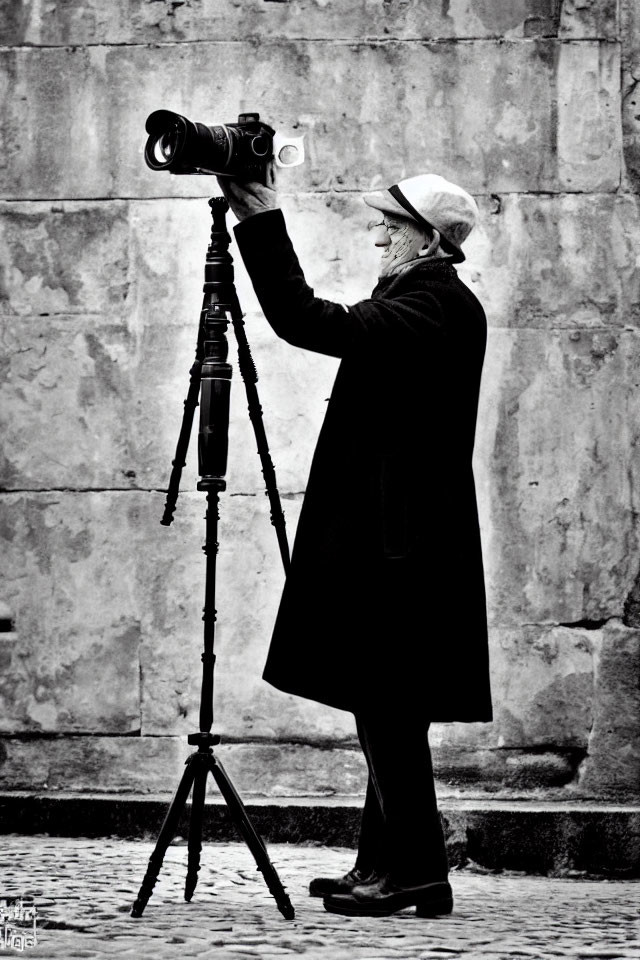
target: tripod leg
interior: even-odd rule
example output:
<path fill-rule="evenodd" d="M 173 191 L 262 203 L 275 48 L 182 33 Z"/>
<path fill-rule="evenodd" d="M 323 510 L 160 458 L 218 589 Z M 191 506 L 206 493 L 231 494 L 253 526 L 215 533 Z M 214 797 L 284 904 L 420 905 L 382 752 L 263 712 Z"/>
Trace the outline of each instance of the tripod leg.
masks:
<path fill-rule="evenodd" d="M 206 781 L 208 770 L 207 766 L 201 765 L 195 776 L 193 791 L 191 816 L 188 840 L 188 863 L 184 897 L 187 902 L 191 901 L 197 883 L 200 866 L 200 855 L 202 847 L 202 828 L 206 787 Z"/>
<path fill-rule="evenodd" d="M 227 805 L 231 818 L 240 832 L 255 860 L 258 870 L 262 873 L 269 890 L 276 901 L 278 908 L 285 919 L 294 919 L 295 914 L 293 906 L 270 859 L 265 845 L 253 826 L 240 797 L 220 762 L 213 756 L 209 756 L 209 762 L 211 771 L 218 787 Z"/>
<path fill-rule="evenodd" d="M 257 388 L 258 375 L 246 334 L 242 311 L 234 289 L 232 308 L 232 318 L 238 349 L 239 368 L 244 382 L 250 420 L 253 427 L 267 495 L 269 499 L 271 510 L 271 522 L 275 530 L 285 574 L 288 574 L 290 567 L 290 556 L 286 530 L 286 523 L 278 489 L 274 465 L 271 457 L 264 424 L 262 407 L 259 398 Z"/>
<path fill-rule="evenodd" d="M 131 911 L 131 916 L 138 918 L 142 916 L 145 907 L 151 895 L 159 874 L 167 848 L 175 835 L 180 816 L 184 808 L 193 784 L 197 769 L 196 760 L 198 753 L 191 755 L 186 762 L 186 767 L 162 826 L 153 852 L 150 857 L 146 873 Z"/>

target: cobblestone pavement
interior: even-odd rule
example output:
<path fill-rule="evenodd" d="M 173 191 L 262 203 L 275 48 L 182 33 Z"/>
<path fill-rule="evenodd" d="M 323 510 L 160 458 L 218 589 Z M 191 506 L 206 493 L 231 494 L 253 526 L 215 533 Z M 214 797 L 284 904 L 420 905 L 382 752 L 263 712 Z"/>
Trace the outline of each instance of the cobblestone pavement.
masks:
<path fill-rule="evenodd" d="M 306 887 L 311 876 L 341 874 L 353 864 L 353 850 L 272 844 L 268 850 L 297 910 L 295 921 L 283 920 L 244 844 L 205 844 L 198 887 L 191 904 L 182 899 L 187 850 L 180 842 L 169 848 L 158 883 L 141 919 L 129 916 L 153 843 L 140 841 L 73 839 L 8 835 L 0 839 L 0 896 L 33 895 L 38 909 L 38 945 L 20 955 L 51 958 L 181 958 L 212 957 L 228 960 L 256 957 L 267 960 L 300 954 L 314 960 L 420 960 L 466 957 L 493 960 L 500 958 L 640 958 L 640 883 L 631 881 L 596 881 L 478 873 L 468 868 L 451 874 L 456 902 L 450 918 L 418 919 L 410 911 L 381 919 L 341 917 L 324 912 L 321 900 L 308 897 Z M 15 950 L 0 949 L 0 954 L 18 956 Z"/>

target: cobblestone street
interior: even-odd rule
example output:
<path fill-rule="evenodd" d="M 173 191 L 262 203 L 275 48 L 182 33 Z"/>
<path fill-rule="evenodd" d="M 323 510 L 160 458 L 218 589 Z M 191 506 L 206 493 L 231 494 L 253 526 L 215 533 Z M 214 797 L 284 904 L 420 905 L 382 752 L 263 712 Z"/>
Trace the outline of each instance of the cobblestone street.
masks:
<path fill-rule="evenodd" d="M 451 917 L 420 921 L 410 911 L 383 919 L 339 917 L 325 912 L 321 900 L 309 898 L 306 889 L 311 876 L 339 874 L 353 865 L 353 850 L 271 844 L 269 853 L 297 911 L 295 921 L 283 920 L 244 844 L 208 844 L 204 846 L 198 887 L 191 904 L 182 900 L 187 850 L 181 842 L 170 846 L 160 878 L 142 918 L 134 920 L 129 914 L 153 845 L 149 841 L 93 840 L 8 835 L 2 838 L 0 861 L 0 896 L 34 895 L 38 911 L 38 947 L 25 953 L 48 958 L 94 958 L 127 956 L 157 960 L 176 957 L 271 958 L 299 955 L 320 960 L 388 960 L 475 957 L 487 960 L 516 957 L 640 958 L 640 883 L 632 881 L 596 881 L 477 873 L 468 868 L 452 873 L 455 907 Z"/>

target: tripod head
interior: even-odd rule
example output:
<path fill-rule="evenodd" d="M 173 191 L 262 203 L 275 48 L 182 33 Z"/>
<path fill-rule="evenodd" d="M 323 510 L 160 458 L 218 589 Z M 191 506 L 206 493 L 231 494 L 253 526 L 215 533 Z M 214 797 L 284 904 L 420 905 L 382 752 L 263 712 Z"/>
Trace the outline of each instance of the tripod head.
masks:
<path fill-rule="evenodd" d="M 211 238 L 206 257 L 205 266 L 205 294 L 213 291 L 208 285 L 220 285 L 229 284 L 233 286 L 234 281 L 233 258 L 228 252 L 231 239 L 226 226 L 226 214 L 229 208 L 227 200 L 223 197 L 214 197 L 208 200 L 212 218 Z"/>

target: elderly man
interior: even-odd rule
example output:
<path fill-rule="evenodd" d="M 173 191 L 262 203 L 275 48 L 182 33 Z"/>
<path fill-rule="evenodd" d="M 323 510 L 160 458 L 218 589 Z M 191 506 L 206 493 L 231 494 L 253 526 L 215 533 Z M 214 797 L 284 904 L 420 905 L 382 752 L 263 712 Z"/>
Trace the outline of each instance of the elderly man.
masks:
<path fill-rule="evenodd" d="M 237 242 L 265 316 L 277 334 L 296 347 L 342 358 L 314 455 L 292 555 L 263 678 L 280 690 L 352 712 L 370 773 L 355 867 L 342 878 L 316 878 L 310 885 L 311 896 L 323 896 L 326 909 L 341 914 L 383 916 L 414 905 L 419 916 L 433 916 L 453 909 L 446 850 L 436 799 L 428 740 L 429 724 L 435 722 L 491 720 L 484 583 L 472 460 L 479 387 L 486 340 L 486 320 L 480 303 L 458 277 L 453 264 L 465 260 L 461 248 L 476 219 L 477 205 L 468 193 L 439 176 L 426 173 L 363 198 L 376 212 L 374 242 L 383 249 L 380 279 L 369 298 L 349 306 L 316 297 L 304 277 L 278 206 L 272 176 L 267 186 L 221 178 L 219 183 L 240 223 L 234 228 Z"/>

